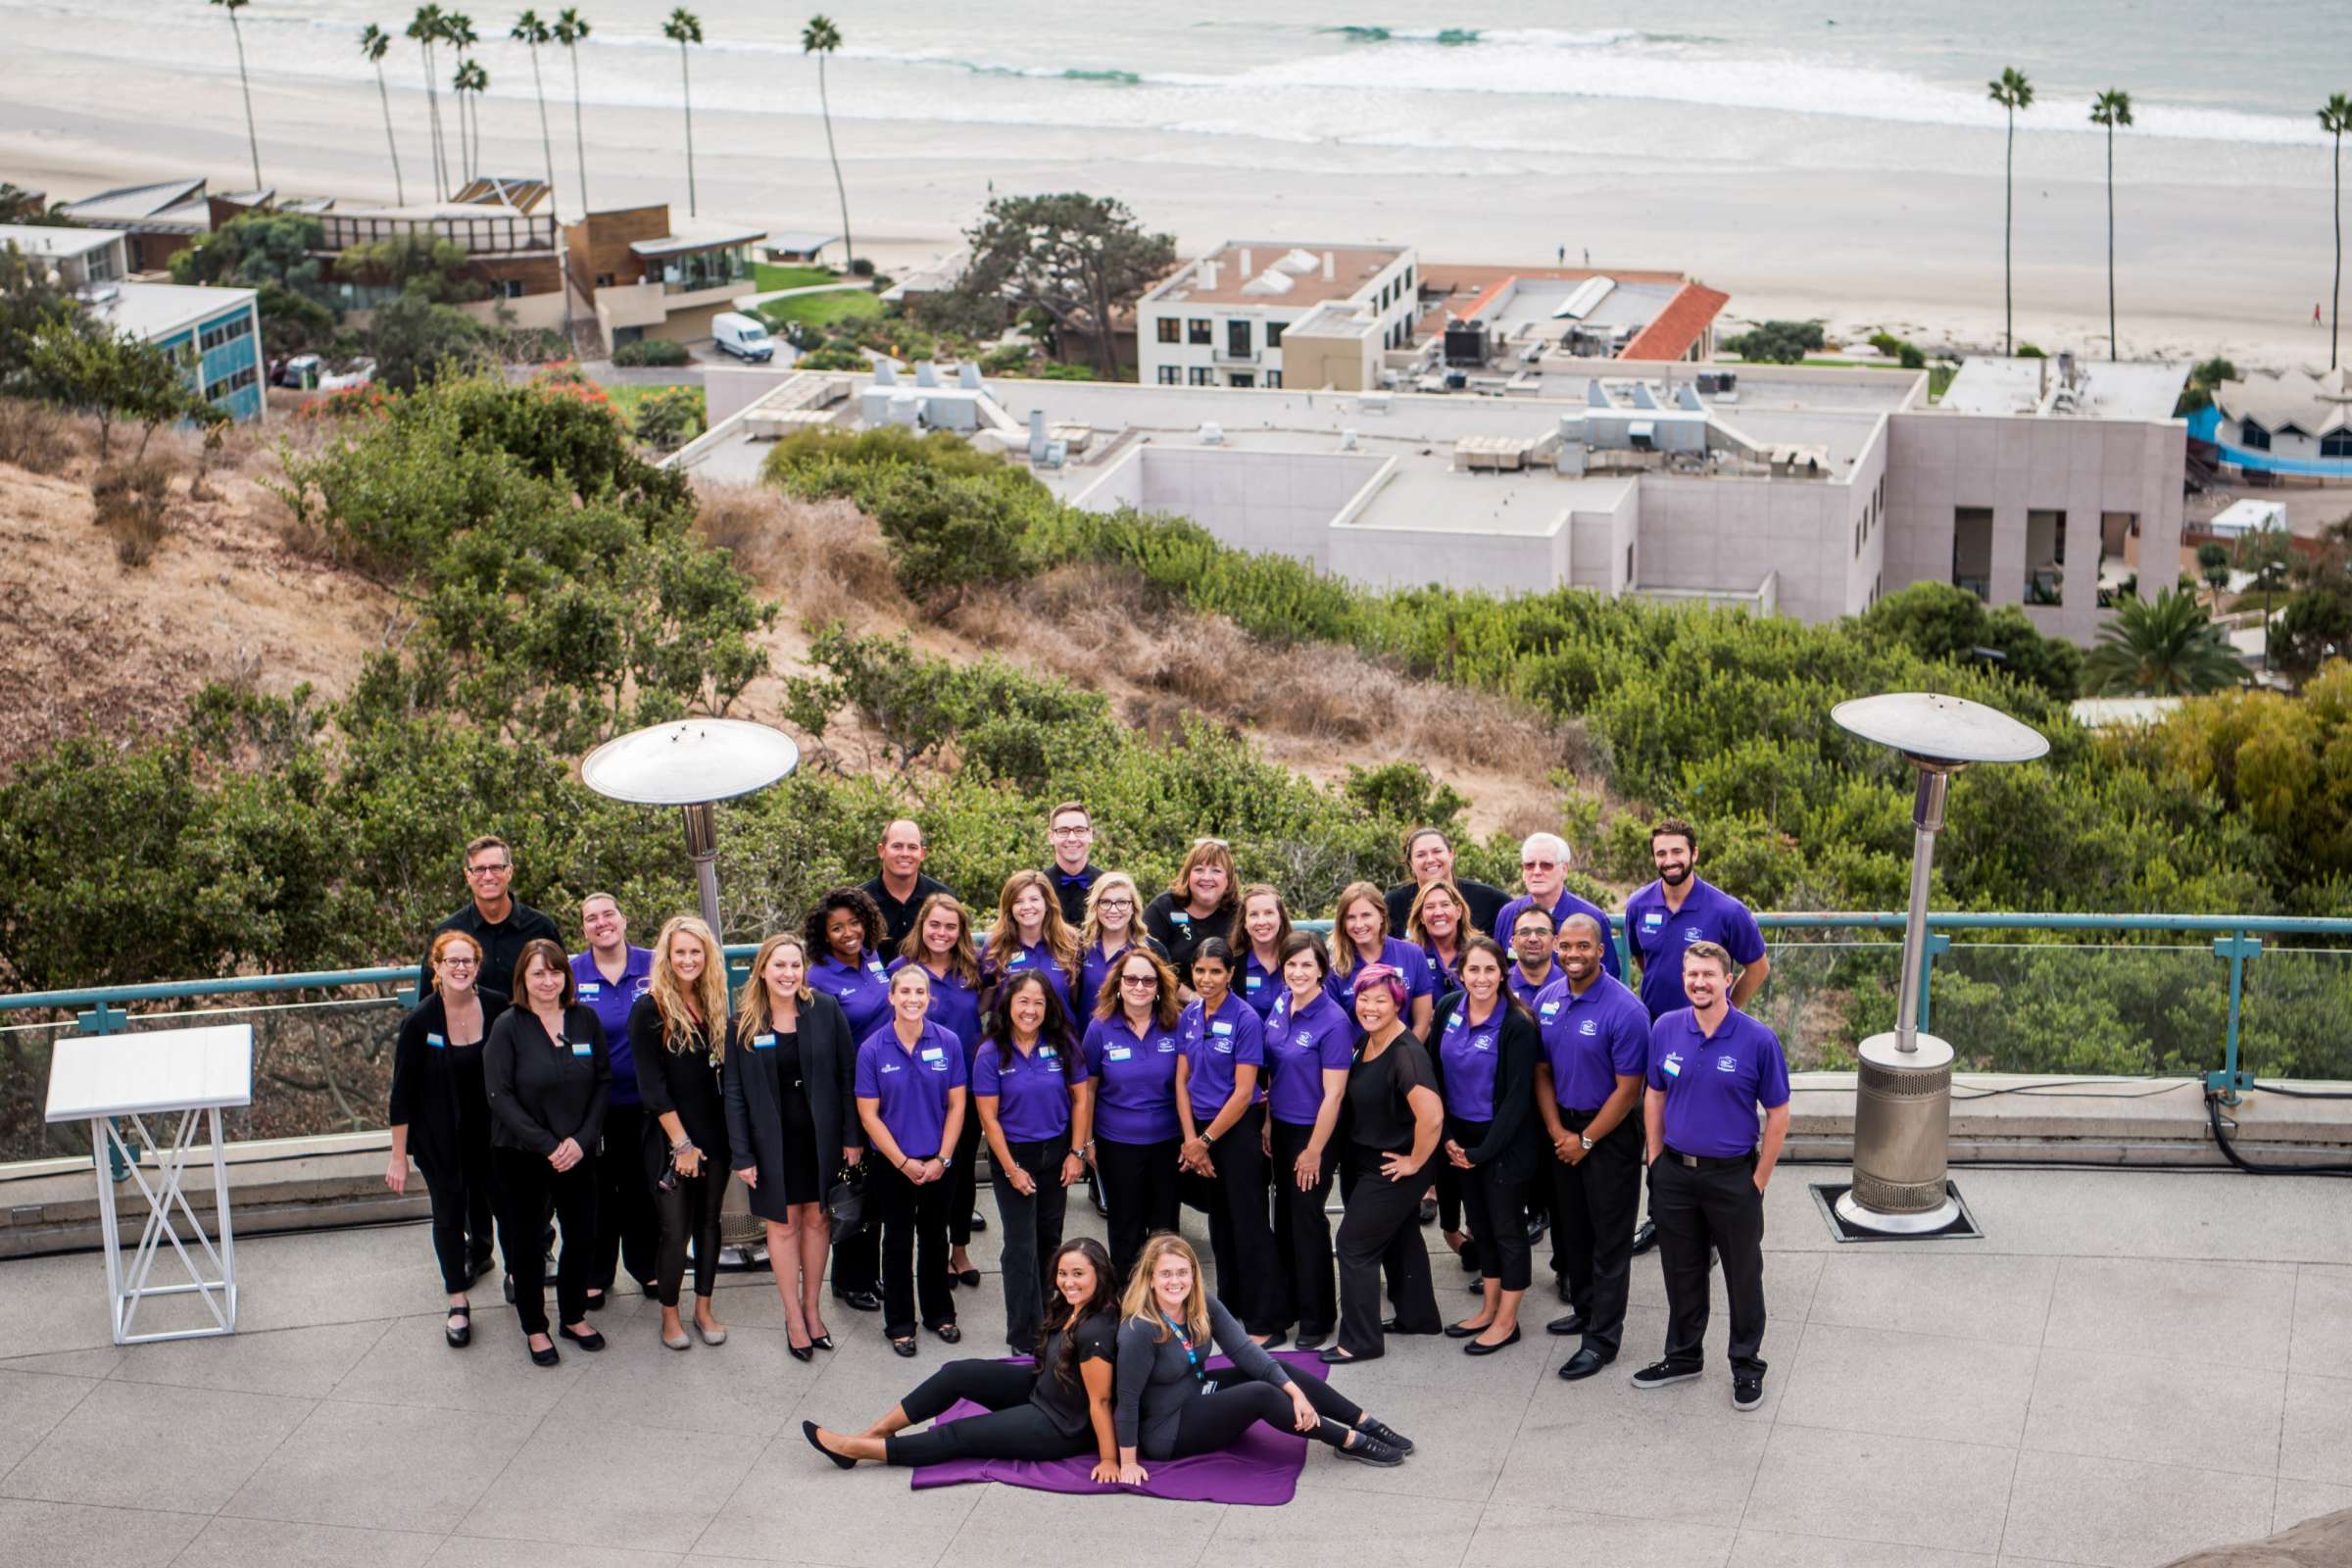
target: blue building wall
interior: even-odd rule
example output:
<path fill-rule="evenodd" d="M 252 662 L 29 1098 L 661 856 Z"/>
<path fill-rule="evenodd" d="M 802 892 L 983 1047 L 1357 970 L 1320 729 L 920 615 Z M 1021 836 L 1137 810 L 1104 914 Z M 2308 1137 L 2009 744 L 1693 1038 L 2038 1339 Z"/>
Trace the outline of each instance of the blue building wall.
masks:
<path fill-rule="evenodd" d="M 2352 480 L 2352 459 L 2299 459 L 2238 446 L 2224 438 L 2231 431 L 2225 424 L 2219 407 L 2209 405 L 2191 415 L 2187 422 L 2189 436 L 2218 446 L 2222 462 L 2247 469 L 2301 476 Z"/>
<path fill-rule="evenodd" d="M 259 419 L 264 413 L 263 365 L 256 311 L 252 303 L 243 303 L 198 321 L 194 325 L 154 340 L 157 346 L 187 364 L 190 382 L 212 392 L 211 401 L 223 408 L 240 423 Z"/>

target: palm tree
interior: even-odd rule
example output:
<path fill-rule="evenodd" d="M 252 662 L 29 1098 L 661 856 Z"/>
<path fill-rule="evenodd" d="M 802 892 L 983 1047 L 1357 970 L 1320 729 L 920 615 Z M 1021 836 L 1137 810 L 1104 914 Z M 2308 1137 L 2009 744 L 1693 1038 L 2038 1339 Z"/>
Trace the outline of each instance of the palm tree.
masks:
<path fill-rule="evenodd" d="M 2126 599 L 2082 662 L 2082 692 L 2090 696 L 2165 696 L 2199 695 L 2242 683 L 2246 667 L 2189 590 L 2174 588 L 2151 600 Z"/>
<path fill-rule="evenodd" d="M 451 12 L 444 22 L 442 37 L 460 55 L 457 75 L 462 78 L 467 75 L 468 53 L 480 40 L 468 17 L 462 13 Z M 467 88 L 456 88 L 456 102 L 461 121 L 461 134 L 464 139 L 471 132 L 472 155 L 464 161 L 463 179 L 470 180 L 476 172 L 475 165 L 478 160 L 478 114 L 474 116 L 472 125 L 468 126 Z"/>
<path fill-rule="evenodd" d="M 556 41 L 565 47 L 570 59 L 574 89 L 575 150 L 577 158 L 581 195 L 580 214 L 585 221 L 589 207 L 585 171 L 584 138 L 581 125 L 580 84 L 577 46 L 591 33 L 590 24 L 574 9 L 566 8 L 560 15 L 552 28 Z"/>
<path fill-rule="evenodd" d="M 2339 93 L 2332 95 L 2317 114 L 2324 130 L 2333 138 L 2334 172 L 2331 211 L 2334 230 L 2334 266 L 2330 322 L 2330 369 L 2336 368 L 2340 328 L 2340 310 L 2342 255 L 2341 177 L 2341 145 L 2344 134 L 2352 128 L 2352 96 Z"/>
<path fill-rule="evenodd" d="M 2107 89 L 2095 98 L 2089 114 L 2090 121 L 2107 130 L 2107 180 L 2108 269 L 2111 364 L 2119 357 L 2116 331 L 2113 160 L 2115 127 L 2133 124 L 2129 93 L 2121 89 Z"/>
<path fill-rule="evenodd" d="M 690 217 L 698 216 L 692 135 L 690 75 L 688 70 L 688 44 L 699 45 L 705 41 L 701 23 L 694 14 L 680 6 L 674 8 L 662 25 L 663 36 L 679 44 L 681 54 L 682 99 L 684 106 L 689 187 Z"/>
<path fill-rule="evenodd" d="M 815 54 L 818 67 L 820 100 L 830 159 L 835 176 L 844 228 L 845 261 L 854 260 L 855 250 L 846 199 L 846 192 L 835 148 L 826 86 L 826 57 L 841 46 L 842 38 L 837 25 L 826 16 L 819 14 L 811 17 L 804 29 L 802 40 L 805 54 Z"/>
<path fill-rule="evenodd" d="M 548 189 L 552 217 L 555 209 L 555 179 L 552 155 L 552 138 L 548 125 L 543 83 L 536 50 L 552 41 L 553 34 L 548 24 L 537 16 L 535 10 L 524 9 L 509 33 L 512 39 L 524 44 L 529 51 L 533 70 L 534 90 L 541 122 Z"/>
<path fill-rule="evenodd" d="M 2012 260 L 2011 255 L 2014 215 L 2014 152 L 2015 121 L 2018 111 L 2032 107 L 2034 90 L 2027 77 L 2013 67 L 2005 67 L 1999 77 L 1988 82 L 1988 96 L 2007 111 L 2008 134 L 2005 172 L 2004 280 L 2004 316 L 2005 355 L 2014 353 Z"/>
<path fill-rule="evenodd" d="M 454 85 L 459 94 L 462 114 L 470 99 L 472 117 L 471 155 L 467 168 L 469 179 L 479 176 L 484 153 L 478 119 L 479 96 L 490 85 L 486 71 L 476 60 L 468 58 L 461 61 Z"/>
<path fill-rule="evenodd" d="M 251 102 L 250 85 L 237 12 L 248 4 L 251 0 L 211 0 L 212 4 L 224 10 L 231 22 L 238 59 L 249 135 L 255 189 L 262 189 L 263 181 L 258 152 L 258 140 Z"/>
<path fill-rule="evenodd" d="M 435 184 L 435 202 L 445 199 L 449 189 L 442 125 L 438 112 L 436 73 L 433 56 L 434 45 L 443 37 L 447 16 L 436 3 L 419 6 L 406 29 L 406 36 L 418 43 L 423 59 L 428 97 L 428 117 Z"/>
<path fill-rule="evenodd" d="M 364 57 L 375 67 L 389 149 L 396 181 L 396 194 L 399 204 L 405 206 L 405 184 L 402 179 L 388 98 L 388 92 L 383 75 L 382 61 L 391 46 L 392 38 L 376 24 L 370 24 L 364 30 L 361 42 Z"/>

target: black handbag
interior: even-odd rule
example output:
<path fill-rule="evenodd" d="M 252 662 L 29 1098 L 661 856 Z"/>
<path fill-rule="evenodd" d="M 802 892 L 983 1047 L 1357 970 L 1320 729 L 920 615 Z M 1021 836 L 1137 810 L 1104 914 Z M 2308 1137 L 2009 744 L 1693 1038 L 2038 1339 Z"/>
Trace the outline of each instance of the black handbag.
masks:
<path fill-rule="evenodd" d="M 859 1233 L 865 1226 L 865 1175 L 863 1166 L 843 1163 L 825 1195 L 823 1202 L 833 1240 L 836 1244 Z"/>

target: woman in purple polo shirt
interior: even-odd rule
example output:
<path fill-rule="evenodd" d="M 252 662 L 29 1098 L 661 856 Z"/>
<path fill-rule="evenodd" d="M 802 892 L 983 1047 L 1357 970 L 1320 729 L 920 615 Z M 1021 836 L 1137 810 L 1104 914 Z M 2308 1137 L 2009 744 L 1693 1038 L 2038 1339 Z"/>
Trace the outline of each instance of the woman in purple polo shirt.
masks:
<path fill-rule="evenodd" d="M 1279 892 L 1267 884 L 1253 884 L 1243 890 L 1233 928 L 1227 939 L 1231 950 L 1240 959 L 1233 985 L 1234 992 L 1263 1019 L 1284 991 L 1281 953 L 1292 933 L 1291 916 Z"/>
<path fill-rule="evenodd" d="M 1468 938 L 1479 933 L 1470 922 L 1467 899 L 1449 877 L 1439 877 L 1417 890 L 1405 920 L 1405 939 L 1422 950 L 1429 967 L 1432 997 L 1440 1000 L 1461 989 L 1459 966 Z M 1462 1227 L 1462 1200 L 1459 1174 L 1449 1162 L 1442 1159 L 1436 1163 L 1434 1186 L 1438 1220 L 1446 1243 L 1470 1270 L 1478 1268 L 1475 1253 Z M 1425 1205 L 1423 1223 L 1430 1217 Z"/>
<path fill-rule="evenodd" d="M 1445 1113 L 1444 1156 L 1457 1174 L 1482 1275 L 1483 1304 L 1470 1318 L 1446 1327 L 1447 1337 L 1468 1340 L 1465 1352 L 1483 1356 L 1519 1342 L 1518 1310 L 1531 1278 L 1530 1244 L 1525 1218 L 1524 1189 L 1536 1170 L 1538 1124 L 1532 1093 L 1542 1040 L 1533 1016 L 1506 988 L 1504 951 L 1492 938 L 1473 934 L 1462 956 L 1463 989 L 1442 1001 L 1437 1008 L 1435 1048 L 1430 1054 Z"/>
<path fill-rule="evenodd" d="M 985 1006 L 993 1001 L 986 992 L 1029 969 L 1043 973 L 1066 1010 L 1076 1017 L 1084 1014 L 1073 1006 L 1071 985 L 1078 968 L 1078 939 L 1061 917 L 1057 894 L 1043 872 L 1021 869 L 1007 879 L 1002 889 L 995 920 L 980 944 Z"/>
<path fill-rule="evenodd" d="M 1219 1295 L 1239 1316 L 1252 1339 L 1261 1343 L 1282 1327 L 1267 1203 L 1263 1117 L 1259 1084 L 1263 1069 L 1262 1023 L 1255 1011 L 1232 993 L 1233 952 L 1224 939 L 1211 937 L 1196 950 L 1193 974 L 1198 999 L 1187 1006 L 1179 1022 L 1182 1050 L 1177 1065 L 1176 1104 L 1184 1138 L 1178 1155 L 1180 1191 L 1186 1201 L 1207 1213 Z"/>
<path fill-rule="evenodd" d="M 1079 985 L 1074 1005 L 1081 1015 L 1091 1014 L 1102 999 L 1102 990 L 1117 959 L 1138 943 L 1168 956 L 1158 942 L 1144 931 L 1139 922 L 1143 901 L 1134 879 L 1122 872 L 1107 872 L 1098 878 L 1089 895 L 1085 919 L 1080 934 Z"/>
<path fill-rule="evenodd" d="M 1336 1000 L 1346 1008 L 1353 992 L 1353 975 L 1360 965 L 1378 963 L 1394 969 L 1406 990 L 1404 1024 L 1418 1036 L 1427 1032 L 1433 1004 L 1429 971 L 1425 955 L 1418 948 L 1389 935 L 1385 894 L 1370 882 L 1356 882 L 1345 889 L 1334 911 L 1330 986 Z"/>
<path fill-rule="evenodd" d="M 966 1106 L 968 1076 L 960 1045 L 949 1031 L 930 1019 L 929 972 L 911 963 L 890 978 L 891 1021 L 859 1046 L 855 1085 L 858 1107 L 872 1154 L 867 1200 L 880 1207 L 885 1332 L 899 1355 L 915 1354 L 915 1312 L 919 1297 L 923 1323 L 949 1345 L 959 1342 L 953 1293 L 947 1277 L 948 1174 Z"/>
<path fill-rule="evenodd" d="M 1285 988 L 1266 1016 L 1263 1047 L 1269 1080 L 1266 1145 L 1274 1193 L 1274 1239 L 1284 1325 L 1297 1323 L 1298 1348 L 1316 1349 L 1336 1327 L 1338 1314 L 1331 1233 L 1325 1205 L 1337 1165 L 1327 1154 L 1338 1126 L 1352 1054 L 1353 1023 L 1328 992 L 1329 960 L 1319 937 L 1296 931 L 1282 945 L 1281 971 Z"/>
<path fill-rule="evenodd" d="M 810 958 L 806 980 L 811 989 L 833 998 L 841 1007 L 854 1039 L 861 1041 L 884 1022 L 890 1011 L 886 960 L 879 951 L 887 931 L 880 911 L 869 895 L 855 887 L 840 887 L 827 892 L 805 918 L 803 932 L 805 948 Z"/>
<path fill-rule="evenodd" d="M 967 910 L 952 894 L 936 893 L 925 898 L 889 972 L 910 963 L 920 963 L 930 978 L 931 1020 L 950 1030 L 961 1045 L 968 1073 L 976 1057 L 983 1032 L 980 996 L 981 978 Z M 976 1155 L 981 1137 L 976 1118 L 967 1115 L 956 1150 L 949 1179 L 951 1257 L 947 1268 L 951 1281 L 977 1289 L 981 1279 L 968 1254 L 974 1213 Z"/>
<path fill-rule="evenodd" d="M 991 1155 L 993 1184 L 1000 1219 L 1002 1283 L 1006 1303 L 1007 1345 L 1019 1355 L 1034 1349 L 1050 1285 L 1043 1262 L 1060 1251 L 1066 1208 L 1066 1189 L 1084 1174 L 1084 1160 L 1077 1152 L 1091 1136 L 1092 1090 L 1082 1054 L 1067 1045 L 1069 1030 L 1057 997 L 1042 973 L 1032 970 L 999 988 L 973 1072 L 972 1094 Z"/>
<path fill-rule="evenodd" d="M 1180 1128 L 1174 1087 L 1179 1049 L 1177 1030 L 1182 1005 L 1173 969 L 1151 949 L 1135 948 L 1122 957 L 1114 972 L 1115 993 L 1107 988 L 1083 1040 L 1086 1069 L 1096 1085 L 1094 1137 L 1088 1147 L 1108 1207 L 1108 1242 L 1115 1269 L 1123 1279 L 1149 1234 L 1177 1229 L 1179 1205 L 1176 1160 Z"/>

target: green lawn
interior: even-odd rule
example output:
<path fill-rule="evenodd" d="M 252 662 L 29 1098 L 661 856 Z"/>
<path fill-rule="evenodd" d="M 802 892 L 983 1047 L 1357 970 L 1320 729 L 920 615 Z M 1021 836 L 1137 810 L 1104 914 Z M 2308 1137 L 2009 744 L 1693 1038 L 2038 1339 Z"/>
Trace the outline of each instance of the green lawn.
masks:
<path fill-rule="evenodd" d="M 823 267 L 788 266 L 765 263 L 754 263 L 754 275 L 757 291 L 764 291 L 819 285 L 836 281 L 835 273 Z"/>
<path fill-rule="evenodd" d="M 823 326 L 839 321 L 878 318 L 884 313 L 880 298 L 871 292 L 843 290 L 796 296 L 768 302 L 759 309 L 772 327 L 789 320 Z"/>

